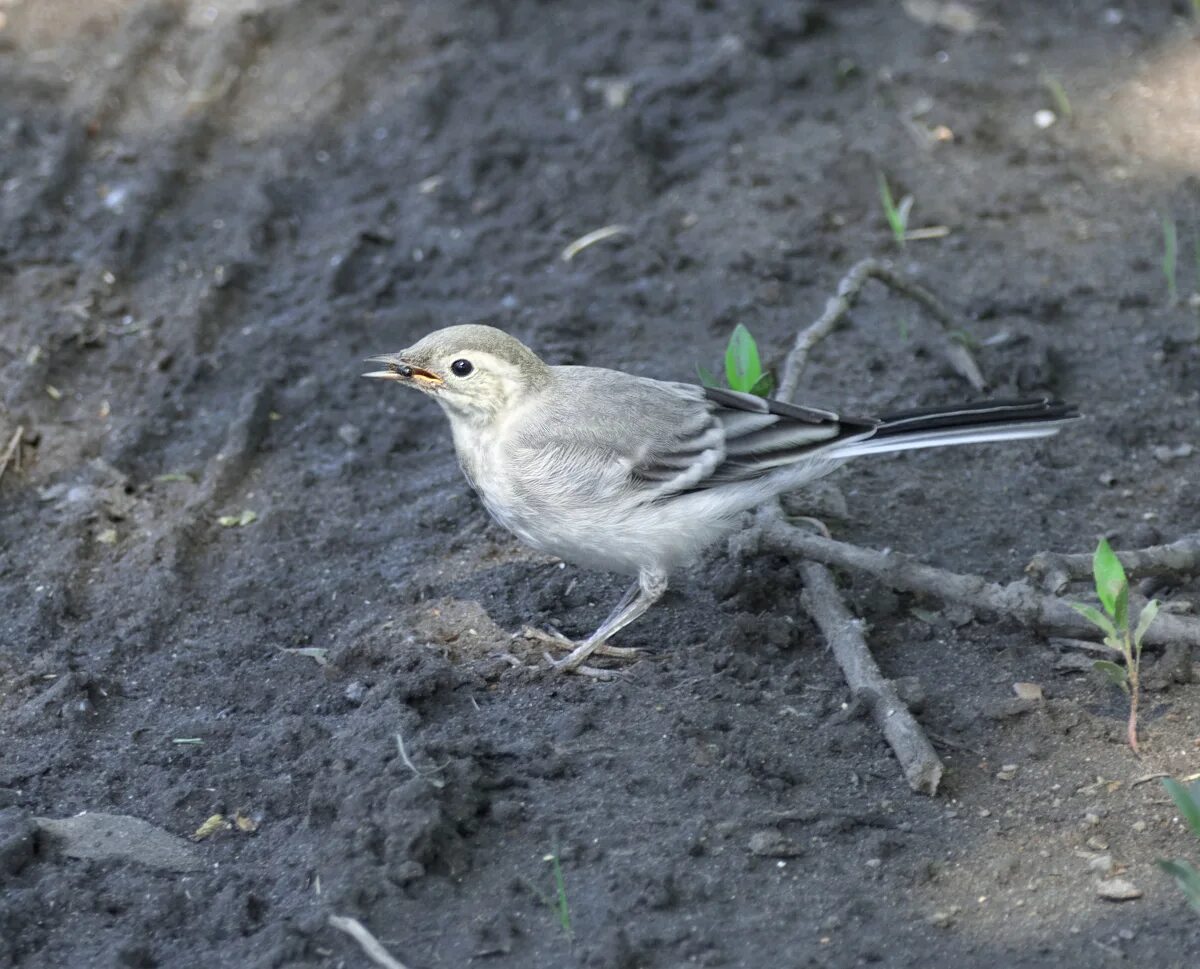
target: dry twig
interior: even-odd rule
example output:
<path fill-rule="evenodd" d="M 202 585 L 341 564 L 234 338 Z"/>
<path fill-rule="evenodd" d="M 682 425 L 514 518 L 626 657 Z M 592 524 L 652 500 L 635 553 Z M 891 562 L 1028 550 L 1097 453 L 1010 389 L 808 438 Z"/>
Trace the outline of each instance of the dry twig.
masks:
<path fill-rule="evenodd" d="M 1140 549 L 1117 551 L 1117 555 L 1128 575 L 1185 576 L 1200 573 L 1200 532 L 1183 536 L 1173 543 Z M 1046 588 L 1053 592 L 1061 591 L 1070 581 L 1091 578 L 1093 568 L 1093 557 L 1092 553 L 1070 554 L 1042 552 L 1034 556 L 1026 568 L 1026 572 L 1042 579 Z"/>
<path fill-rule="evenodd" d="M 824 635 L 856 695 L 867 702 L 877 723 L 901 764 L 911 788 L 920 793 L 935 795 L 944 768 L 931 744 L 895 691 L 893 684 L 882 676 L 863 637 L 861 621 L 852 616 L 841 600 L 832 575 L 826 567 L 811 561 L 801 566 L 805 586 L 801 601 Z"/>
<path fill-rule="evenodd" d="M 352 937 L 360 946 L 369 958 L 384 969 L 406 969 L 405 965 L 394 958 L 373 935 L 370 931 L 357 920 L 353 918 L 335 915 L 330 915 L 329 920 L 330 925 Z"/>
<path fill-rule="evenodd" d="M 20 445 L 24 432 L 24 426 L 18 426 L 0 458 L 0 478 L 1 480 L 11 461 L 15 470 L 20 470 Z"/>
<path fill-rule="evenodd" d="M 1073 609 L 1067 601 L 1039 592 L 1024 580 L 1001 585 L 976 575 L 955 573 L 924 564 L 904 554 L 867 548 L 820 537 L 792 527 L 777 512 L 760 514 L 760 526 L 767 544 L 824 564 L 864 572 L 874 576 L 895 590 L 923 594 L 966 605 L 983 613 L 1008 617 L 1043 633 L 1080 639 L 1094 637 L 1095 627 Z M 1145 636 L 1146 644 L 1165 645 L 1172 643 L 1200 644 L 1200 620 L 1161 611 Z"/>
<path fill-rule="evenodd" d="M 797 390 L 800 374 L 812 349 L 842 321 L 858 300 L 867 281 L 875 279 L 919 304 L 938 322 L 947 338 L 945 351 L 952 368 L 978 391 L 984 389 L 985 381 L 970 351 L 952 335 L 956 327 L 955 320 L 936 297 L 923 287 L 902 277 L 876 259 L 867 258 L 854 265 L 840 282 L 835 296 L 829 299 L 820 318 L 800 332 L 788 356 L 777 396 L 781 399 L 791 400 Z"/>
<path fill-rule="evenodd" d="M 628 226 L 620 224 L 610 224 L 587 233 L 568 244 L 562 251 L 560 255 L 563 262 L 570 262 L 580 253 L 586 249 L 602 241 L 619 236 L 629 234 L 631 230 Z"/>
<path fill-rule="evenodd" d="M 874 717 L 896 755 L 913 790 L 931 795 L 935 794 L 944 768 L 931 744 L 891 684 L 881 674 L 857 622 L 841 600 L 834 578 L 825 567 L 810 561 L 803 566 L 806 587 L 801 600 L 827 639 L 854 695 L 868 698 Z M 857 300 L 868 279 L 874 278 L 921 304 L 947 331 L 953 328 L 953 320 L 938 300 L 927 290 L 900 277 L 877 260 L 865 259 L 856 264 L 839 283 L 836 296 L 829 300 L 821 317 L 799 333 L 787 360 L 777 397 L 787 401 L 793 398 L 810 351 L 835 329 Z M 948 341 L 947 351 L 953 368 L 978 390 L 985 384 L 971 353 L 960 343 Z M 760 514 L 760 528 L 800 533 L 785 521 L 778 505 Z"/>

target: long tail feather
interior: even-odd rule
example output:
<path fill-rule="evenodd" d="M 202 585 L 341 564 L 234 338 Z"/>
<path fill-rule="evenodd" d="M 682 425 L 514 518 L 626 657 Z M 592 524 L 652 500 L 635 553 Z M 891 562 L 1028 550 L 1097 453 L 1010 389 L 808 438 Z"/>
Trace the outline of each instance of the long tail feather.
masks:
<path fill-rule="evenodd" d="M 923 448 L 1035 438 L 1055 435 L 1065 423 L 1080 417 L 1075 407 L 1054 399 L 991 401 L 949 408 L 945 407 L 906 411 L 884 416 L 874 434 L 864 440 L 850 441 L 834 451 L 838 459 Z"/>

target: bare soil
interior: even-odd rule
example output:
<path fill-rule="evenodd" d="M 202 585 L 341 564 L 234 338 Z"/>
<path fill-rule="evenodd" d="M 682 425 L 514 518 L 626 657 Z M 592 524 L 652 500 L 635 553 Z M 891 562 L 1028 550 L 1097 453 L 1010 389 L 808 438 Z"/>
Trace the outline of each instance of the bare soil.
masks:
<path fill-rule="evenodd" d="M 458 472 L 442 416 L 428 400 L 359 378 L 362 357 L 402 348 L 439 325 L 482 319 L 513 331 L 554 363 L 585 362 L 681 380 L 717 363 L 732 325 L 746 323 L 775 360 L 860 257 L 888 257 L 955 308 L 997 396 L 1049 392 L 1077 402 L 1089 417 L 1053 441 L 887 457 L 846 467 L 831 480 L 846 505 L 835 535 L 1008 582 L 1038 550 L 1087 551 L 1103 533 L 1119 547 L 1175 538 L 1200 519 L 1200 350 L 1193 292 L 1200 211 L 1200 53 L 1184 3 L 959 3 L 952 27 L 926 22 L 931 3 L 684 0 L 614 3 L 435 0 L 0 0 L 0 448 L 24 428 L 0 486 L 0 967 L 367 966 L 366 956 L 327 917 L 358 917 L 407 967 L 954 966 L 1197 965 L 1200 922 L 1154 860 L 1198 853 L 1153 774 L 1200 770 L 1200 691 L 1184 655 L 1147 655 L 1143 760 L 1123 746 L 1125 698 L 1058 648 L 1010 622 L 896 594 L 852 574 L 841 578 L 887 676 L 920 678 L 923 720 L 949 768 L 936 799 L 913 794 L 800 608 L 797 564 L 775 556 L 735 559 L 718 547 L 620 640 L 647 655 L 611 684 L 546 674 L 538 647 L 510 636 L 528 622 L 583 635 L 605 615 L 625 581 L 534 557 L 489 522 Z M 912 306 L 876 287 L 814 359 L 801 396 L 852 412 L 951 402 L 971 394 L 938 355 L 936 330 Z M 200 869 L 179 872 L 156 850 L 77 859 L 33 820 L 86 812 L 129 815 L 186 838 L 214 814 L 250 819 L 190 845 Z M 910 226 L 949 231 L 897 248 L 878 204 L 877 173 L 914 200 Z M 1164 216 L 1178 224 L 1180 302 L 1171 305 L 1162 268 Z M 570 241 L 614 222 L 630 230 L 563 261 Z M 555 916 L 551 853 L 561 860 L 571 931 Z M 1198 586 L 1164 582 L 1153 592 L 1176 605 L 1195 600 Z M 1114 903 L 1097 886 L 1125 879 L 1141 897 Z M 1041 683 L 1044 702 L 1013 704 L 1016 681 Z"/>

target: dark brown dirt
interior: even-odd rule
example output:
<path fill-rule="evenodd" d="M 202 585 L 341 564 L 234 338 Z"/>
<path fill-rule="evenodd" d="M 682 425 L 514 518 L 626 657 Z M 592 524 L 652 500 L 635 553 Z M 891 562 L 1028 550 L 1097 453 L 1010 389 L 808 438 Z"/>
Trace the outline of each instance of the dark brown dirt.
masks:
<path fill-rule="evenodd" d="M 982 22 L 967 34 L 920 22 L 898 3 L 675 0 L 642 3 L 2 0 L 0 34 L 0 447 L 22 426 L 21 462 L 0 479 L 0 966 L 366 966 L 365 956 L 326 922 L 331 912 L 360 918 L 408 967 L 963 966 L 1197 965 L 1200 924 L 1154 859 L 1197 852 L 1151 773 L 1200 770 L 1200 689 L 1174 661 L 1149 656 L 1142 762 L 1122 746 L 1124 699 L 1093 674 L 1059 668 L 1060 651 L 1017 626 L 896 595 L 853 575 L 843 579 L 887 675 L 921 678 L 924 723 L 942 746 L 949 772 L 939 798 L 911 794 L 874 726 L 858 710 L 798 602 L 796 565 L 773 557 L 736 561 L 717 548 L 621 641 L 649 651 L 621 682 L 597 684 L 510 665 L 503 652 L 536 664 L 538 652 L 507 637 L 527 622 L 584 634 L 600 620 L 624 581 L 531 557 L 487 521 L 457 470 L 442 417 L 428 401 L 358 378 L 362 360 L 453 322 L 486 319 L 511 330 L 549 357 L 680 379 L 716 362 L 736 321 L 778 354 L 859 257 L 889 256 L 959 311 L 997 395 L 1049 391 L 1078 402 L 1090 418 L 1051 442 L 892 457 L 849 467 L 832 479 L 848 505 L 838 536 L 1011 581 L 1035 552 L 1166 540 L 1195 528 L 1200 509 L 1200 352 L 1192 293 L 1200 209 L 1199 53 L 1183 4 L 977 2 Z M 873 288 L 848 326 L 818 352 L 803 392 L 816 401 L 862 410 L 953 401 L 968 393 L 940 360 L 931 326 L 907 303 Z M 146 859 L 71 859 L 33 829 L 31 817 L 130 814 L 180 836 L 238 808 L 258 820 L 256 833 L 223 830 L 194 846 L 202 872 L 172 873 Z M 914 198 L 913 227 L 947 225 L 948 236 L 895 249 L 877 203 L 877 171 Z M 1179 224 L 1181 305 L 1169 306 L 1161 268 L 1163 215 Z M 1096 894 L 1104 857 L 1143 897 L 1117 904 Z M 562 262 L 564 244 L 615 221 L 633 231 Z M 552 912 L 551 852 L 561 857 L 573 938 Z M 1060 80 L 1073 112 L 1043 130 L 1034 112 L 1056 108 L 1042 75 Z M 1048 699 L 1022 715 L 1009 705 L 1013 681 L 1041 682 Z M 1169 583 L 1158 595 L 1186 603 L 1198 587 Z M 327 649 L 328 665 L 285 649 Z M 397 755 L 398 732 L 423 778 Z"/>

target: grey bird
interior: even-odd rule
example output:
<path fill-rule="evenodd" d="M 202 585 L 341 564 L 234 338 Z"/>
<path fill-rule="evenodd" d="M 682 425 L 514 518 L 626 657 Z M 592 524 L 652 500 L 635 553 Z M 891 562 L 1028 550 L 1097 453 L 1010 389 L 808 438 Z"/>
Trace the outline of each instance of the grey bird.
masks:
<path fill-rule="evenodd" d="M 1078 415 L 1072 406 L 1048 399 L 992 401 L 863 418 L 732 391 L 640 377 L 611 369 L 548 365 L 517 339 L 489 325 L 458 325 L 435 331 L 408 349 L 370 359 L 387 367 L 364 376 L 398 381 L 431 396 L 447 414 L 461 469 L 493 518 L 527 545 L 584 567 L 633 575 L 636 580 L 606 620 L 584 641 L 560 640 L 571 649 L 565 659 L 551 662 L 561 670 L 598 673 L 584 664 L 592 654 L 629 656 L 635 652 L 605 645 L 614 634 L 643 614 L 666 591 L 669 572 L 694 561 L 704 548 L 737 529 L 741 513 L 826 474 L 850 458 L 919 448 L 1046 437 Z"/>

